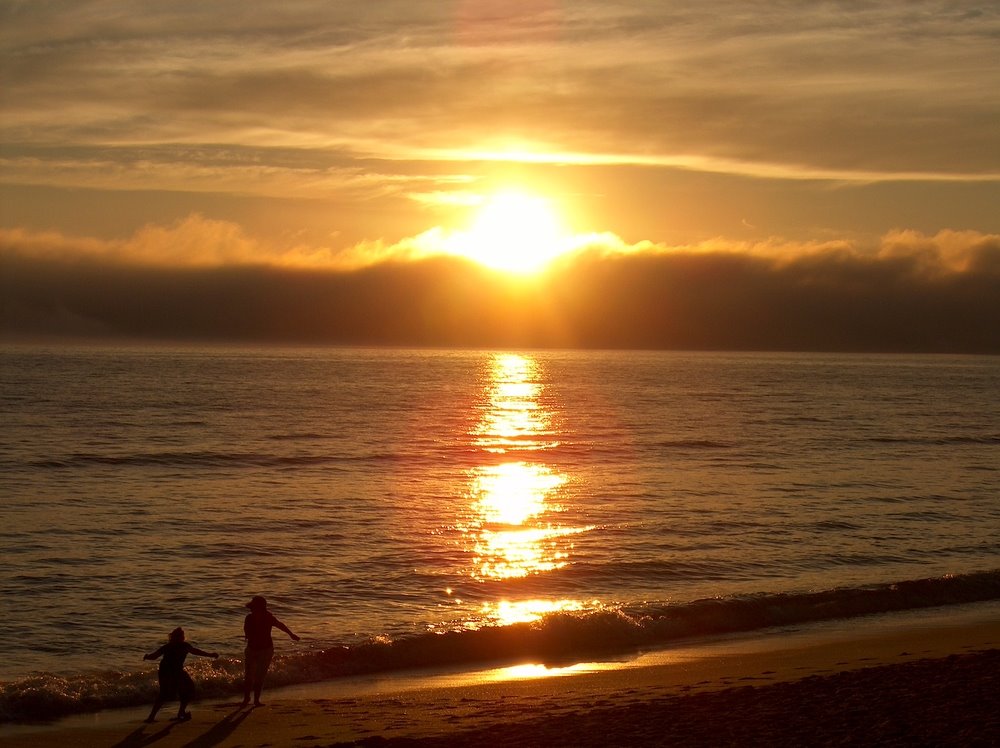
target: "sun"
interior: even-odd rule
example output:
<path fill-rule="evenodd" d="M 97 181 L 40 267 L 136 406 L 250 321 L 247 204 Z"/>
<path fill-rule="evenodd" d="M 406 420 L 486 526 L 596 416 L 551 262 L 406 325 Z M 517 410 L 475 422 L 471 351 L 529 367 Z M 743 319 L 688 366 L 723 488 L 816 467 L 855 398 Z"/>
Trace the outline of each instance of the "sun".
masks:
<path fill-rule="evenodd" d="M 494 194 L 484 200 L 467 231 L 461 232 L 456 236 L 458 253 L 493 269 L 522 274 L 538 271 L 554 258 L 567 250 L 568 239 L 557 210 L 548 199 L 516 190 L 505 190 Z"/>

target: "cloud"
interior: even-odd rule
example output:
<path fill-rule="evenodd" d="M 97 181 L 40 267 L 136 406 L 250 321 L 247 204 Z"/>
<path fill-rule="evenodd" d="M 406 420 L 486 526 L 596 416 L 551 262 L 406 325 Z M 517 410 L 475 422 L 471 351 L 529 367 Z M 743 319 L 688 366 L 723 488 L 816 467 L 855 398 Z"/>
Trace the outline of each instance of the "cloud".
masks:
<path fill-rule="evenodd" d="M 7 183 L 114 191 L 151 190 L 269 197 L 285 199 L 344 200 L 368 200 L 389 195 L 446 195 L 448 189 L 468 184 L 471 178 L 465 175 L 433 173 L 427 166 L 410 168 L 401 164 L 359 162 L 355 156 L 329 150 L 321 156 L 297 149 L 269 150 L 263 160 L 260 153 L 243 147 L 192 146 L 184 148 L 140 147 L 86 148 L 8 147 L 0 159 L 0 168 Z"/>
<path fill-rule="evenodd" d="M 0 256 L 69 264 L 94 263 L 106 265 L 176 269 L 260 266 L 275 268 L 305 268 L 321 270 L 352 269 L 391 260 L 409 260 L 442 253 L 446 235 L 439 227 L 392 244 L 381 240 L 366 240 L 349 247 L 318 246 L 298 243 L 279 245 L 249 236 L 238 223 L 208 218 L 195 213 L 170 225 L 145 224 L 128 238 L 117 240 L 67 236 L 57 232 L 32 232 L 22 229 L 0 229 Z"/>
<path fill-rule="evenodd" d="M 979 3 L 957 2 L 925 13 L 900 0 L 872 5 L 815 4 L 805 7 L 740 0 L 718 0 L 700 5 L 521 2 L 484 13 L 482 3 L 395 3 L 376 14 L 360 3 L 301 2 L 239 14 L 230 3 L 160 5 L 45 3 L 8 10 L 0 68 L 5 72 L 2 137 L 9 143 L 131 147 L 158 145 L 176 148 L 179 154 L 196 143 L 253 148 L 265 172 L 274 149 L 304 148 L 321 158 L 329 151 L 396 160 L 501 156 L 493 144 L 498 135 L 519 138 L 555 161 L 662 165 L 772 178 L 845 179 L 999 179 L 995 123 L 1000 115 L 996 98 L 983 94 L 1000 88 L 1000 73 L 992 60 L 1000 13 Z M 238 169 L 219 189 L 240 180 Z M 302 173 L 302 190 L 314 180 Z"/>
<path fill-rule="evenodd" d="M 174 245 L 179 266 L 121 261 L 121 252 L 74 253 L 85 243 L 54 236 L 4 235 L 0 240 L 3 331 L 8 336 L 51 334 L 283 342 L 464 346 L 533 346 L 975 352 L 1000 354 L 1000 236 L 947 231 L 931 236 L 901 230 L 886 236 L 878 247 L 858 247 L 849 242 L 798 244 L 776 241 L 751 245 L 716 242 L 677 248 L 655 244 L 629 245 L 613 235 L 594 235 L 590 244 L 534 279 L 519 280 L 494 273 L 459 258 L 430 256 L 435 235 L 414 237 L 397 245 L 374 244 L 355 249 L 376 262 L 352 270 L 260 263 L 261 250 L 229 225 L 195 218 L 171 229 L 145 229 L 127 242 L 132 251 L 145 246 L 158 258 L 164 242 Z M 210 265 L 192 242 L 191 236 L 214 236 L 220 244 Z M 252 257 L 251 264 L 229 265 L 233 257 Z"/>
<path fill-rule="evenodd" d="M 1000 237 L 972 231 L 942 231 L 932 237 L 910 230 L 896 230 L 885 236 L 880 248 L 879 257 L 913 262 L 926 275 L 937 275 L 949 273 L 997 273 L 1000 269 Z"/>
<path fill-rule="evenodd" d="M 408 262 L 437 257 L 463 257 L 470 241 L 464 229 L 453 230 L 438 226 L 394 242 L 383 239 L 366 239 L 349 246 L 336 246 L 293 243 L 280 245 L 249 236 L 239 224 L 194 213 L 170 225 L 145 224 L 128 238 L 115 240 L 68 236 L 55 231 L 33 232 L 22 229 L 0 229 L 0 255 L 65 263 L 92 262 L 120 265 L 168 268 L 198 268 L 234 266 L 256 266 L 318 270 L 354 270 L 387 262 Z M 613 257 L 640 254 L 688 253 L 692 254 L 735 253 L 780 258 L 844 246 L 844 242 L 788 242 L 775 239 L 761 242 L 739 242 L 718 238 L 687 245 L 668 245 L 647 240 L 629 243 L 611 231 L 574 234 L 563 239 L 565 256 L 561 264 L 572 263 L 575 256 Z M 891 252 L 896 243 L 912 245 L 929 258 L 936 258 L 939 243 L 912 232 L 900 234 L 887 251 Z M 942 244 L 950 256 L 960 256 L 979 234 L 968 232 Z M 431 202 L 475 207 L 483 197 L 463 194 L 455 203 L 437 196 Z"/>
<path fill-rule="evenodd" d="M 1000 101 L 1000 67 L 993 64 L 1000 10 L 979 1 L 781 4 L 762 0 L 713 0 L 704 3 L 476 2 L 291 0 L 246 8 L 237 1 L 149 3 L 52 1 L 0 3 L 0 188 L 4 227 L 1 234 L 6 329 L 331 341 L 474 342 L 648 346 L 991 349 L 995 291 Z M 520 179 L 523 186 L 561 196 L 589 234 L 535 288 L 509 283 L 447 254 L 459 215 L 484 191 Z"/>
<path fill-rule="evenodd" d="M 65 236 L 57 232 L 34 233 L 22 230 L 0 230 L 0 246 L 4 254 L 69 264 L 85 262 L 176 267 L 214 266 L 228 263 L 252 264 L 263 260 L 267 253 L 258 243 L 246 236 L 238 226 L 232 223 L 207 219 L 195 213 L 172 226 L 146 225 L 127 240 L 114 241 Z"/>

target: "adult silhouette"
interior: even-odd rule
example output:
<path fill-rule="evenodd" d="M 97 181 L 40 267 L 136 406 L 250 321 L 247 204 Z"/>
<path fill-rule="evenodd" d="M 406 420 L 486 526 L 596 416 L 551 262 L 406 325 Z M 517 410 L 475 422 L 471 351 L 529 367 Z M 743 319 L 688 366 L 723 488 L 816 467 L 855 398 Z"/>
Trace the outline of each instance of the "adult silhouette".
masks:
<path fill-rule="evenodd" d="M 245 673 L 243 706 L 250 704 L 250 693 L 254 694 L 254 706 L 264 706 L 260 700 L 264 679 L 268 671 L 274 652 L 274 646 L 270 630 L 275 627 L 286 633 L 294 641 L 299 641 L 300 637 L 295 634 L 268 610 L 266 598 L 256 595 L 246 606 L 251 611 L 244 619 L 244 635 L 247 642 L 245 652 Z"/>

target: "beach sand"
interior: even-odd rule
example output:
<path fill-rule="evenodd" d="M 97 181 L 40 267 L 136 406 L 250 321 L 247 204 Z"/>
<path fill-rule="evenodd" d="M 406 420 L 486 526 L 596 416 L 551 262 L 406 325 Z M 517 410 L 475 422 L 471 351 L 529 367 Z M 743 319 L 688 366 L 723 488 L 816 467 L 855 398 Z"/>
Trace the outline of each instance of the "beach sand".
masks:
<path fill-rule="evenodd" d="M 722 638 L 616 662 L 566 668 L 519 667 L 465 674 L 359 681 L 354 694 L 349 683 L 330 683 L 265 692 L 266 707 L 240 710 L 236 701 L 195 703 L 193 720 L 180 724 L 167 720 L 177 706 L 166 704 L 157 723 L 144 725 L 145 708 L 78 717 L 51 726 L 17 728 L 2 735 L 6 748 L 73 746 L 185 748 L 241 748 L 291 746 L 489 746 L 803 746 L 826 745 L 955 746 L 1000 745 L 1000 620 L 994 616 L 976 620 L 917 620 L 908 625 L 876 625 L 865 619 L 808 631 L 772 632 L 763 636 Z"/>

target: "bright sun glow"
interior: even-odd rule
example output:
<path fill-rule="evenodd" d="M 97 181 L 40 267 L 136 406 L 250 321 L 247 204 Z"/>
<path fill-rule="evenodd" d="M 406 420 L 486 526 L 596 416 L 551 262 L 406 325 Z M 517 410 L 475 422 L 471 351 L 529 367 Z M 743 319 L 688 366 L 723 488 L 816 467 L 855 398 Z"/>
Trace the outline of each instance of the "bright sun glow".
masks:
<path fill-rule="evenodd" d="M 517 601 L 501 600 L 497 602 L 484 603 L 481 608 L 482 614 L 486 620 L 499 625 L 508 625 L 536 621 L 549 614 L 563 612 L 581 611 L 586 607 L 584 601 L 565 599 L 558 600 L 530 599 Z M 590 605 L 599 604 L 595 599 Z"/>
<path fill-rule="evenodd" d="M 530 273 L 540 269 L 568 248 L 569 240 L 556 210 L 547 199 L 517 191 L 504 191 L 491 196 L 481 207 L 468 231 L 462 232 L 455 237 L 457 253 L 495 269 L 518 273 Z"/>

